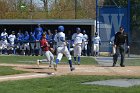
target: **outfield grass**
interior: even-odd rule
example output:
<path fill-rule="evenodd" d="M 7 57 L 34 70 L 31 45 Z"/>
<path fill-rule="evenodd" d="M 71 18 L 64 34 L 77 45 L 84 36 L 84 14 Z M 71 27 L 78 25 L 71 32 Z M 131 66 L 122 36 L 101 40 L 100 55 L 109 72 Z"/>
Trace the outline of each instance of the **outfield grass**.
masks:
<path fill-rule="evenodd" d="M 8 75 L 19 74 L 23 73 L 27 73 L 27 71 L 24 71 L 14 70 L 13 67 L 6 67 L 0 66 L 0 76 Z"/>
<path fill-rule="evenodd" d="M 0 85 L 0 93 L 140 93 L 140 86 L 135 86 L 127 88 L 115 87 L 108 86 L 90 85 L 86 85 L 80 84 L 84 82 L 94 81 L 103 80 L 119 78 L 127 78 L 125 77 L 106 76 L 54 76 L 56 77 L 52 77 L 37 79 L 23 80 L 17 81 L 13 81 L 1 82 Z M 128 79 L 132 78 L 134 79 L 135 77 L 127 77 Z M 140 77 L 136 77 L 138 78 L 140 78 Z"/>
<path fill-rule="evenodd" d="M 36 64 L 36 60 L 39 59 L 43 59 L 46 57 L 42 56 L 0 56 L 0 63 L 19 63 L 32 64 Z M 94 58 L 90 57 L 82 57 L 81 60 L 81 64 L 97 64 L 97 63 Z M 68 62 L 66 57 L 63 57 L 61 61 L 63 63 L 64 63 Z"/>

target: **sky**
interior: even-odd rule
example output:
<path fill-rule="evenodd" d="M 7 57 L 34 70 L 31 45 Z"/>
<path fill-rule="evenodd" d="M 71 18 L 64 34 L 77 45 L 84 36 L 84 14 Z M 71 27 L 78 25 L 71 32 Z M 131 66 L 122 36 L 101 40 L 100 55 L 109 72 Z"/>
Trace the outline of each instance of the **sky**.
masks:
<path fill-rule="evenodd" d="M 44 6 L 43 2 L 40 0 L 33 0 L 33 1 L 37 6 L 42 7 Z M 48 0 L 50 5 L 48 5 L 48 7 L 56 0 Z"/>

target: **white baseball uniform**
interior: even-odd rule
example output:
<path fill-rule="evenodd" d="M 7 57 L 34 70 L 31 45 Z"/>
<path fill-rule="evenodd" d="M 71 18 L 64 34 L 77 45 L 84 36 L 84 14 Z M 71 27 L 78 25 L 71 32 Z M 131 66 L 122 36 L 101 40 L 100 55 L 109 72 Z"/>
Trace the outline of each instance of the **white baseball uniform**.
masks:
<path fill-rule="evenodd" d="M 99 45 L 101 41 L 100 37 L 98 35 L 97 37 L 93 37 L 92 40 L 94 49 L 92 50 L 95 52 L 99 52 Z"/>
<path fill-rule="evenodd" d="M 83 37 L 82 50 L 84 49 L 87 50 L 88 39 L 88 35 L 86 34 L 84 34 Z"/>
<path fill-rule="evenodd" d="M 60 62 L 61 58 L 62 60 L 63 54 L 65 54 L 65 56 L 69 59 L 67 60 L 71 60 L 71 56 L 69 51 L 68 50 L 65 40 L 65 34 L 62 32 L 60 32 L 56 34 L 54 38 L 55 42 L 57 42 L 57 60 L 58 58 Z"/>
<path fill-rule="evenodd" d="M 2 40 L 2 49 L 8 48 L 7 47 L 8 43 L 7 39 L 8 35 L 6 32 L 2 32 L 1 35 L 3 37 Z"/>
<path fill-rule="evenodd" d="M 81 47 L 83 40 L 83 34 L 82 33 L 76 34 L 78 33 L 74 33 L 72 36 L 72 40 L 74 40 L 74 45 L 73 43 L 74 49 L 74 57 L 79 56 L 81 56 L 82 47 Z"/>
<path fill-rule="evenodd" d="M 11 45 L 13 46 L 16 38 L 16 36 L 12 34 L 11 35 L 10 34 L 8 38 L 9 40 Z"/>

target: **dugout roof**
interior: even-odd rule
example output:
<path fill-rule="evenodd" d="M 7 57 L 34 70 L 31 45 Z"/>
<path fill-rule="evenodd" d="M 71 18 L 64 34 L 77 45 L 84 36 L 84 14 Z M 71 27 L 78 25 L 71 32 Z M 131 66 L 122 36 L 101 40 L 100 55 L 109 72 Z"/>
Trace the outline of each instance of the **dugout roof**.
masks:
<path fill-rule="evenodd" d="M 43 20 L 43 19 L 40 20 L 36 19 L 38 20 L 32 19 L 1 19 L 0 21 L 0 25 L 16 25 L 16 24 L 20 25 L 18 24 L 22 25 L 26 25 L 41 24 L 56 25 L 61 25 L 59 24 L 68 25 L 94 25 L 94 21 L 96 20 L 92 19 L 75 19 L 77 20 L 73 19 L 52 19 L 46 20 L 48 19 Z"/>

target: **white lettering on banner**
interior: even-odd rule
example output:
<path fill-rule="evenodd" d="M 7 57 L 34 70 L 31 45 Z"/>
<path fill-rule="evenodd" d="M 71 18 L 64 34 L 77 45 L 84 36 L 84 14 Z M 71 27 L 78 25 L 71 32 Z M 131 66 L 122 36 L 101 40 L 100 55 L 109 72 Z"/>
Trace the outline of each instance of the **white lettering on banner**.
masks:
<path fill-rule="evenodd" d="M 113 26 L 116 33 L 118 31 L 120 26 L 121 26 L 123 16 L 125 15 L 123 14 L 102 14 L 104 20 L 104 24 L 105 24 L 111 25 L 111 29 Z M 103 25 L 106 26 L 108 25 Z M 111 17 L 111 21 L 110 19 Z M 105 26 L 105 28 L 106 28 L 106 27 Z"/>
<path fill-rule="evenodd" d="M 104 23 L 100 25 L 100 28 L 106 29 L 102 31 L 104 31 L 103 34 L 104 32 L 104 37 L 106 37 L 106 40 L 109 40 L 111 35 L 112 27 L 114 27 L 114 29 L 115 33 L 119 31 L 119 27 L 121 26 L 123 17 L 124 17 L 124 14 L 102 14 L 104 22 Z"/>

